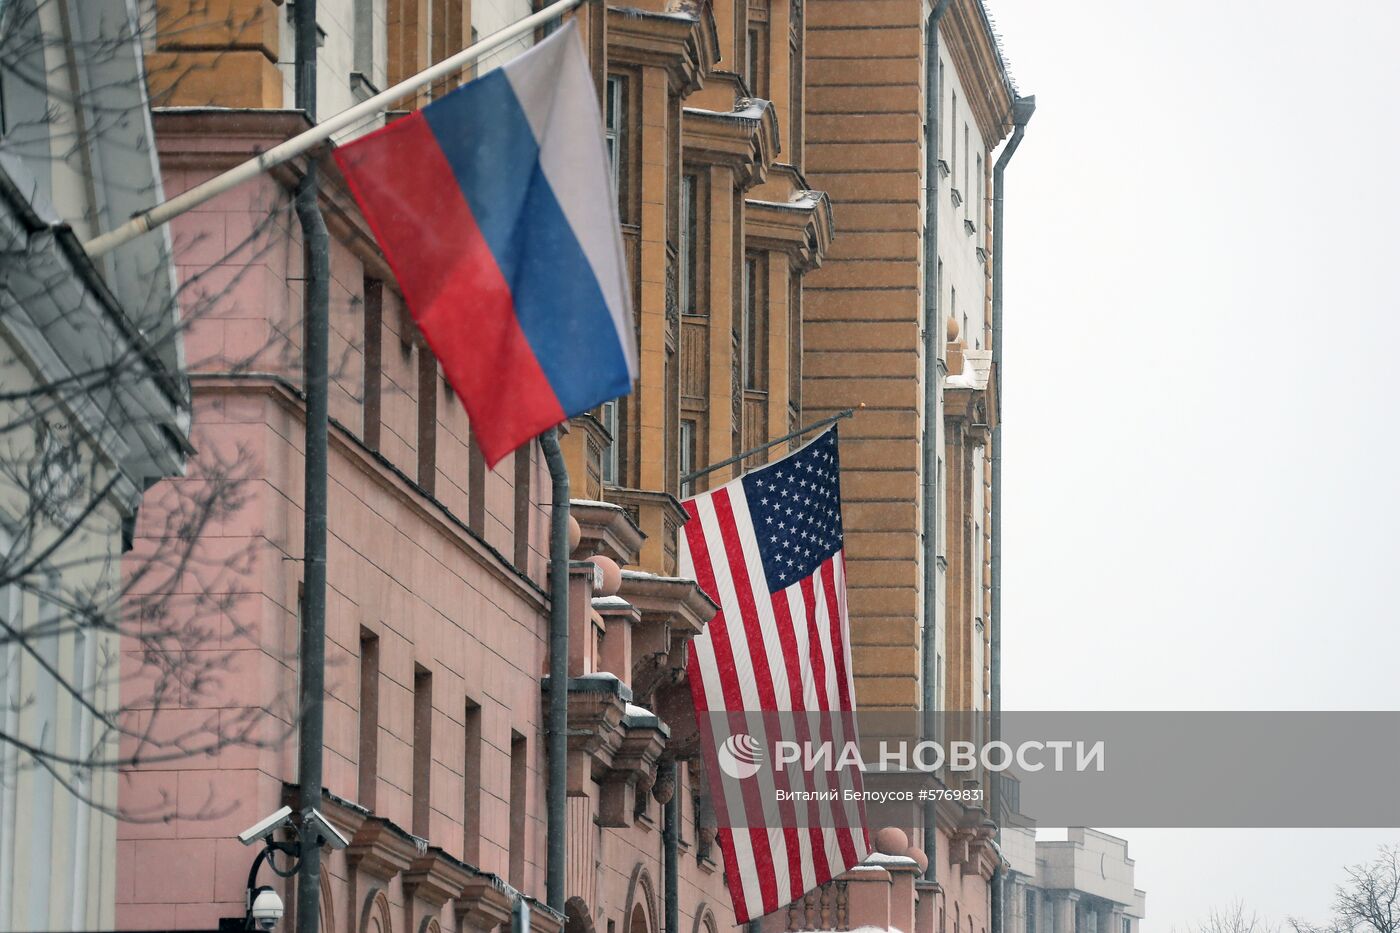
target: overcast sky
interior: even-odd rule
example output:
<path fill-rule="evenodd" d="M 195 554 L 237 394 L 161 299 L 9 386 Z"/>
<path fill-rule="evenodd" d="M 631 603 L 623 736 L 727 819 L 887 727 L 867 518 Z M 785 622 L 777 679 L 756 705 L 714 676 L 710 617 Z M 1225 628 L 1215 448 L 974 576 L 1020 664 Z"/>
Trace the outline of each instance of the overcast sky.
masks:
<path fill-rule="evenodd" d="M 1005 358 L 1004 692 L 1006 709 L 1400 709 L 1400 547 L 1400 417 L 1400 129 L 1396 128 L 1400 2 L 1349 0 L 1308 4 L 1287 0 L 1065 0 L 989 0 L 1022 94 L 1036 94 L 1038 110 L 1007 175 Z M 1368 858 L 1380 842 L 1400 842 L 1400 831 L 1214 831 L 1126 829 L 1154 933 L 1182 927 L 1236 898 L 1276 921 L 1295 913 L 1323 920 L 1342 865 Z"/>

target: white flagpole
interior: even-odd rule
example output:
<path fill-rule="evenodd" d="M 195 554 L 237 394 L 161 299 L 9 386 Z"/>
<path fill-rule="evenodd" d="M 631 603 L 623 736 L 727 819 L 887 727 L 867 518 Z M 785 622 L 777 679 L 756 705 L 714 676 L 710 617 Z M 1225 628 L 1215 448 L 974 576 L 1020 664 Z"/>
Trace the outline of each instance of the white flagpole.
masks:
<path fill-rule="evenodd" d="M 333 116 L 302 133 L 231 169 L 147 210 L 137 214 L 124 224 L 83 243 L 84 249 L 94 259 L 228 190 L 304 153 L 327 140 L 336 133 L 384 109 L 413 92 L 459 69 L 484 55 L 561 16 L 580 4 L 584 0 L 559 0 L 549 6 L 488 36 L 469 47 L 364 101 Z"/>

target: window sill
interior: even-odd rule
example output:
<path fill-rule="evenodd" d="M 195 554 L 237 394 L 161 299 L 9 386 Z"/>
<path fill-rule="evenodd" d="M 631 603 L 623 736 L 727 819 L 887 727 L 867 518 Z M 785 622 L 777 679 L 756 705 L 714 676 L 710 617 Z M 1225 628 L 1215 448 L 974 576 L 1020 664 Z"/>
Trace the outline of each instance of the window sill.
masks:
<path fill-rule="evenodd" d="M 988 251 L 980 245 L 976 250 L 977 257 L 980 263 L 985 264 L 989 257 Z"/>
<path fill-rule="evenodd" d="M 363 73 L 356 71 L 351 71 L 349 78 L 350 87 L 357 100 L 364 101 L 380 93 L 380 89 Z"/>
<path fill-rule="evenodd" d="M 954 207 L 962 206 L 963 200 L 961 195 L 957 188 L 950 188 L 951 201 Z"/>
<path fill-rule="evenodd" d="M 947 161 L 940 158 L 937 162 L 937 167 L 941 177 L 946 178 L 950 175 L 950 167 Z"/>
<path fill-rule="evenodd" d="M 965 232 L 970 236 L 976 234 L 976 225 L 970 220 L 965 219 L 964 222 Z"/>

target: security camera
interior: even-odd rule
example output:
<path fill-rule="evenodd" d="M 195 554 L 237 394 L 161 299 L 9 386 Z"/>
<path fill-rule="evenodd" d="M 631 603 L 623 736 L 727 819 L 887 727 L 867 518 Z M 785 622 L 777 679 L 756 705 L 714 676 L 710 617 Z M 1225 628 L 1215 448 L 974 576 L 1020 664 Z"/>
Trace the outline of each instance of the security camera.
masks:
<path fill-rule="evenodd" d="M 350 841 L 337 829 L 316 808 L 310 808 L 303 816 L 300 829 L 300 837 L 306 841 L 318 840 L 317 844 L 328 845 L 332 848 L 338 850 L 346 848 Z"/>
<path fill-rule="evenodd" d="M 284 806 L 278 810 L 238 835 L 238 839 L 246 847 L 268 838 L 280 828 L 291 825 L 291 817 L 293 812 L 290 807 Z"/>
<path fill-rule="evenodd" d="M 284 904 L 280 897 L 271 887 L 263 886 L 257 889 L 248 912 L 252 922 L 252 928 L 269 933 L 274 930 L 284 913 Z"/>

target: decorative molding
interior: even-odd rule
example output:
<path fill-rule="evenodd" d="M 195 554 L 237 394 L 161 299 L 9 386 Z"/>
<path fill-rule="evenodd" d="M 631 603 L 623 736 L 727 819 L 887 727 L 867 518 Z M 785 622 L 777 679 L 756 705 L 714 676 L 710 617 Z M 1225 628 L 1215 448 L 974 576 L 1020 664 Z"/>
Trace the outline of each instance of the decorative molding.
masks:
<path fill-rule="evenodd" d="M 778 127 L 774 106 L 768 101 L 756 98 L 738 98 L 733 111 L 725 112 L 688 107 L 683 109 L 682 132 L 684 158 L 687 164 L 723 165 L 733 170 L 740 188 L 745 190 L 763 182 L 779 151 Z"/>
<path fill-rule="evenodd" d="M 787 203 L 747 198 L 744 219 L 746 245 L 754 248 L 785 253 L 797 270 L 806 271 L 819 267 L 830 247 L 834 227 L 830 199 L 824 191 L 798 190 Z"/>
<path fill-rule="evenodd" d="M 609 6 L 607 13 L 607 56 L 610 64 L 663 68 L 673 91 L 683 98 L 700 89 L 719 59 L 718 33 L 710 3 L 705 3 L 684 11 L 647 10 L 637 6 Z"/>
<path fill-rule="evenodd" d="M 1012 87 L 980 0 L 954 0 L 939 24 L 943 44 L 956 71 L 967 101 L 972 110 L 986 149 L 992 150 L 1010 131 L 1009 118 L 1013 97 Z"/>

